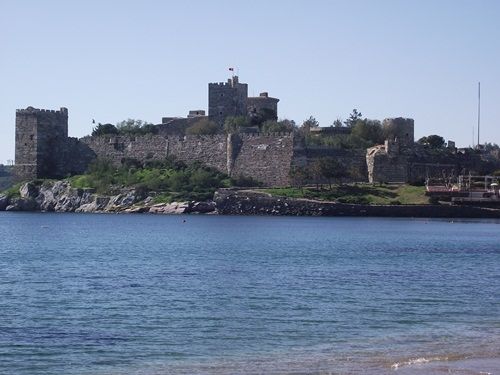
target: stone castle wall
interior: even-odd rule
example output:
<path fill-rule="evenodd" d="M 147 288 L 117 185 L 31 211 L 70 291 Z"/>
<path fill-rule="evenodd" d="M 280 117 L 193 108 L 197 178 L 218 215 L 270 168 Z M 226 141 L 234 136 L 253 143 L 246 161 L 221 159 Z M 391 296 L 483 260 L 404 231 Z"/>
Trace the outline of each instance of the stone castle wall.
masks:
<path fill-rule="evenodd" d="M 219 135 L 203 136 L 165 137 L 157 135 L 151 135 L 132 137 L 111 136 L 85 137 L 80 140 L 93 153 L 95 158 L 109 159 L 114 165 L 119 166 L 126 159 L 135 159 L 142 162 L 150 160 L 161 160 L 171 156 L 188 164 L 197 161 L 234 177 L 241 176 L 251 177 L 267 185 L 274 186 L 283 186 L 289 183 L 289 170 L 293 156 L 293 135 L 289 134 L 263 135 L 257 134 L 225 135 Z"/>
<path fill-rule="evenodd" d="M 367 173 L 365 154 L 364 150 L 348 149 L 336 149 L 324 147 L 305 147 L 297 146 L 294 151 L 294 165 L 297 166 L 306 167 L 318 159 L 325 158 L 332 158 L 344 165 L 350 176 L 345 178 L 343 182 L 366 182 L 368 178 Z"/>
<path fill-rule="evenodd" d="M 239 134 L 232 137 L 228 154 L 232 154 L 230 161 L 233 165 L 229 166 L 232 176 L 249 176 L 264 183 L 266 186 L 286 186 L 290 184 L 290 178 L 289 174 L 294 156 L 294 138 L 292 134 L 287 133 L 262 135 L 252 134 Z"/>
<path fill-rule="evenodd" d="M 71 175 L 84 173 L 91 162 L 97 158 L 106 159 L 119 167 L 126 159 L 134 159 L 143 162 L 150 160 L 162 160 L 170 156 L 188 164 L 197 161 L 234 177 L 244 176 L 252 178 L 269 186 L 283 186 L 289 184 L 289 172 L 293 157 L 294 134 L 221 134 L 206 136 L 191 135 L 185 136 L 150 135 L 132 136 L 102 136 L 94 137 L 88 136 L 80 139 L 68 137 L 68 112 L 64 107 L 60 111 L 40 110 L 29 107 L 24 110 L 18 110 L 16 114 L 16 177 L 18 181 L 40 178 L 61 178 Z"/>

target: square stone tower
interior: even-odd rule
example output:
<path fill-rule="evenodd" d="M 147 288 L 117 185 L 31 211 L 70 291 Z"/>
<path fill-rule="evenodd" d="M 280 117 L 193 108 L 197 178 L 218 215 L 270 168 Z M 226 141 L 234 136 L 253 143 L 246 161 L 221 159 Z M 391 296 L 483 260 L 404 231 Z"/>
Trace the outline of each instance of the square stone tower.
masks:
<path fill-rule="evenodd" d="M 62 177 L 66 174 L 64 157 L 68 136 L 68 111 L 65 107 L 58 110 L 46 110 L 29 107 L 25 109 L 17 109 L 16 115 L 15 156 L 15 176 L 18 181 L 40 178 L 55 178 Z"/>
<path fill-rule="evenodd" d="M 208 115 L 210 120 L 214 121 L 220 125 L 222 125 L 227 117 L 232 116 L 245 116 L 247 112 L 248 84 L 243 83 L 239 83 L 238 76 L 234 76 L 226 82 L 216 83 L 209 83 L 209 102 Z"/>

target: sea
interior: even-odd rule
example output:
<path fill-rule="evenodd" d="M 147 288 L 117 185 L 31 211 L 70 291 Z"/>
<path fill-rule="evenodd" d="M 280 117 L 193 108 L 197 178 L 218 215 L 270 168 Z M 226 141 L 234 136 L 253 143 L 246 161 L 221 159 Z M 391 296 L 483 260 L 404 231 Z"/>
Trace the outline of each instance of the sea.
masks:
<path fill-rule="evenodd" d="M 427 219 L 206 216 L 170 216 L 107 214 L 0 213 L 0 375 L 47 375 L 286 374 L 500 374 L 500 220 L 441 220 Z"/>

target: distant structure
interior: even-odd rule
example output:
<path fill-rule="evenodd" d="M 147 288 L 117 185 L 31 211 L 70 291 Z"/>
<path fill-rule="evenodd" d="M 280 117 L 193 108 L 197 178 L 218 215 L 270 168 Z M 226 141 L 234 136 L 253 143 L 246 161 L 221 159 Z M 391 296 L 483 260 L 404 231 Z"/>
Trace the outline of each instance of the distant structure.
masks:
<path fill-rule="evenodd" d="M 382 121 L 383 132 L 393 141 L 398 142 L 400 148 L 413 148 L 414 144 L 414 120 L 409 118 L 397 117 L 399 118 L 388 118 Z"/>
<path fill-rule="evenodd" d="M 397 117 L 384 120 L 382 126 L 387 139 L 384 144 L 366 149 L 347 149 L 318 146 L 307 147 L 299 133 L 275 133 L 271 134 L 247 133 L 205 135 L 185 135 L 186 128 L 200 120 L 215 121 L 221 128 L 228 116 L 261 116 L 266 119 L 277 118 L 279 99 L 271 97 L 265 91 L 257 97 L 248 97 L 248 84 L 239 82 L 238 76 L 234 76 L 226 82 L 208 84 L 208 115 L 204 109 L 190 110 L 186 117 L 162 117 L 162 123 L 156 126 L 157 134 L 122 136 L 113 135 L 89 136 L 80 139 L 68 137 L 68 109 L 47 110 L 30 107 L 16 110 L 15 176 L 18 181 L 40 178 L 60 178 L 84 172 L 95 158 L 107 159 L 117 167 L 132 159 L 142 162 L 162 159 L 172 156 L 186 163 L 198 161 L 234 177 L 249 177 L 268 186 L 288 186 L 294 182 L 292 170 L 310 165 L 321 158 L 327 157 L 336 159 L 348 170 L 352 181 L 387 182 L 399 183 L 420 181 L 430 176 L 460 172 L 464 168 L 472 169 L 477 167 L 477 157 L 456 151 L 453 141 L 447 146 L 456 153 L 441 158 L 418 148 L 414 141 L 414 119 Z M 332 127 L 319 129 L 309 129 L 309 134 L 349 135 L 351 128 Z"/>
<path fill-rule="evenodd" d="M 226 81 L 228 82 L 208 83 L 208 117 L 205 110 L 190 110 L 187 117 L 163 117 L 162 122 L 159 126 L 159 134 L 169 136 L 183 134 L 187 128 L 201 119 L 205 118 L 218 124 L 221 128 L 228 117 L 246 116 L 250 117 L 264 114 L 269 119 L 278 119 L 278 105 L 279 99 L 270 97 L 267 92 L 263 92 L 257 97 L 248 97 L 248 84 L 239 82 L 239 76 L 233 76 Z"/>
<path fill-rule="evenodd" d="M 226 82 L 214 83 L 210 83 L 208 95 L 209 99 L 208 108 L 208 118 L 222 125 L 227 117 L 234 116 L 246 116 L 266 111 L 273 114 L 271 117 L 277 118 L 278 112 L 277 105 L 280 99 L 269 97 L 268 92 L 263 92 L 257 97 L 248 97 L 248 85 L 245 83 L 240 83 L 238 76 L 234 76 Z"/>
<path fill-rule="evenodd" d="M 272 111 L 273 115 L 268 117 L 277 117 L 277 107 L 278 99 L 269 97 L 266 92 L 255 98 L 248 98 L 248 85 L 240 83 L 237 76 L 233 76 L 227 83 L 210 83 L 208 117 L 204 109 L 190 110 L 187 117 L 163 117 L 161 124 L 157 125 L 158 135 L 130 136 L 89 136 L 78 139 L 68 137 L 68 110 L 62 107 L 59 111 L 30 108 L 16 110 L 16 147 L 15 176 L 17 180 L 27 180 L 39 178 L 60 178 L 84 172 L 92 160 L 101 158 L 109 160 L 118 166 L 129 158 L 144 162 L 150 160 L 160 160 L 171 155 L 187 163 L 198 161 L 224 172 L 231 176 L 244 176 L 251 177 L 268 185 L 286 185 L 290 183 L 289 172 L 292 163 L 294 138 L 293 134 L 216 134 L 212 136 L 184 136 L 187 127 L 203 119 L 210 119 L 221 126 L 228 116 L 246 116 L 263 111 Z"/>

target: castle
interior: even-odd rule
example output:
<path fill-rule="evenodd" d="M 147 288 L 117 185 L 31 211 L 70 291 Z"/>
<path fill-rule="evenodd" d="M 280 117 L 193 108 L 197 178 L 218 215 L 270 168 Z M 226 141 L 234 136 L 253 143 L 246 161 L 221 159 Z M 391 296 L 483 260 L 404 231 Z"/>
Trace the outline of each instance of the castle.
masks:
<path fill-rule="evenodd" d="M 29 108 L 16 110 L 15 174 L 18 181 L 40 178 L 60 178 L 85 172 L 89 164 L 97 158 L 107 159 L 118 166 L 128 159 L 135 159 L 139 161 L 160 160 L 170 156 L 187 163 L 198 161 L 234 177 L 243 176 L 250 177 L 268 186 L 288 186 L 293 182 L 289 174 L 293 166 L 306 166 L 319 158 L 330 157 L 337 159 L 350 171 L 354 171 L 352 179 L 358 181 L 381 182 L 410 182 L 425 178 L 431 174 L 441 174 L 443 170 L 459 170 L 467 163 L 464 158 L 454 158 L 442 160 L 416 153 L 414 149 L 414 123 L 413 119 L 397 118 L 384 120 L 383 126 L 390 138 L 384 144 L 367 149 L 352 150 L 305 146 L 302 138 L 293 133 L 270 134 L 248 133 L 204 135 L 184 135 L 183 130 L 201 118 L 207 118 L 221 126 L 228 116 L 249 116 L 264 111 L 277 119 L 279 99 L 270 97 L 266 92 L 257 97 L 248 97 L 248 85 L 240 82 L 236 75 L 226 82 L 209 84 L 208 117 L 204 110 L 192 110 L 186 118 L 164 117 L 161 124 L 157 125 L 158 133 L 136 136 L 103 135 L 99 136 L 87 136 L 79 139 L 68 137 L 68 111 L 65 107 L 58 110 L 48 110 Z"/>

